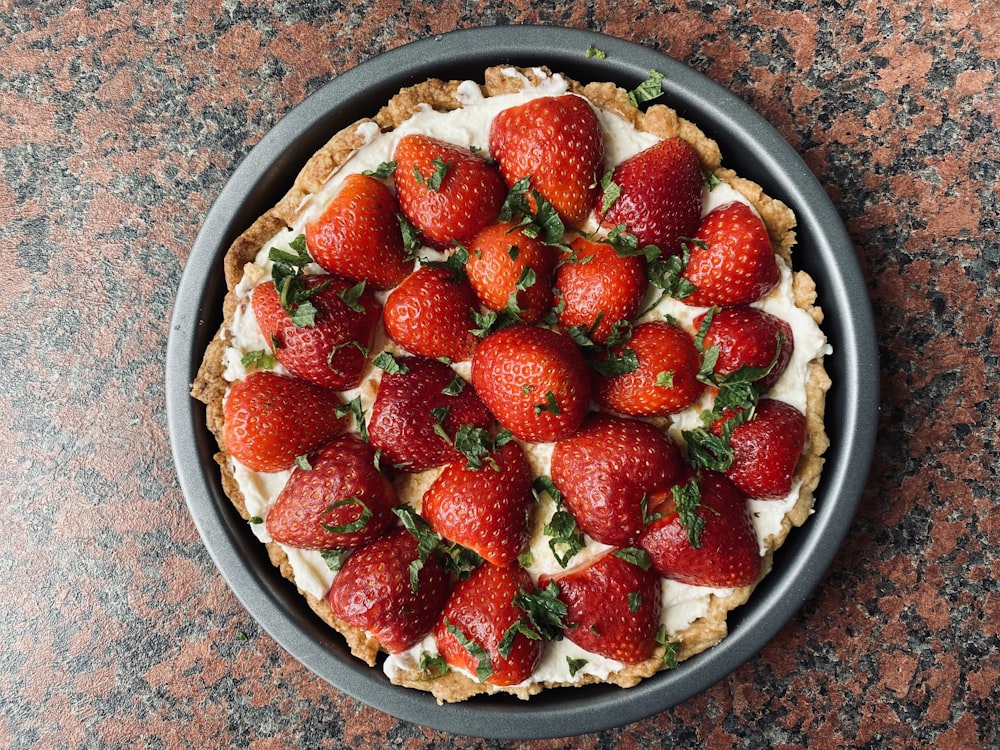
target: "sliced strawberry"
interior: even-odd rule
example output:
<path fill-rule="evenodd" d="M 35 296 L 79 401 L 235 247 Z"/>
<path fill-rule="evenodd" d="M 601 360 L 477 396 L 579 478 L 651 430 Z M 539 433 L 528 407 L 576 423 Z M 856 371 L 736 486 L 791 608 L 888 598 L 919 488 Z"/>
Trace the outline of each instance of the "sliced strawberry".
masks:
<path fill-rule="evenodd" d="M 647 286 L 644 257 L 638 256 L 622 256 L 611 244 L 596 242 L 580 237 L 571 242 L 571 252 L 564 255 L 556 272 L 554 284 L 560 309 L 558 323 L 563 330 L 577 329 L 595 343 L 604 343 L 622 322 L 630 320 L 639 311 Z"/>
<path fill-rule="evenodd" d="M 551 577 L 544 575 L 539 578 L 539 587 L 544 588 L 554 581 L 559 589 L 558 599 L 566 605 L 564 636 L 586 650 L 628 664 L 638 663 L 651 657 L 657 646 L 656 636 L 659 629 L 662 591 L 660 578 L 645 559 L 645 566 L 629 559 L 627 554 L 610 550 L 594 561 Z"/>
<path fill-rule="evenodd" d="M 678 447 L 668 435 L 649 423 L 597 413 L 588 418 L 576 434 L 555 444 L 551 459 L 551 476 L 567 508 L 576 519 L 579 528 L 601 543 L 622 547 L 633 544 L 644 527 L 648 510 L 670 495 L 672 486 L 686 479 L 686 467 Z"/>
<path fill-rule="evenodd" d="M 297 378 L 282 376 L 269 371 L 257 371 L 249 374 L 246 379 L 233 383 L 224 403 L 224 441 L 227 450 L 236 460 L 253 471 L 274 472 L 290 468 L 298 457 L 314 451 L 345 430 L 348 421 L 339 412 L 343 402 L 335 392 Z"/>
<path fill-rule="evenodd" d="M 706 353 L 712 350 L 717 351 L 713 371 L 719 378 L 729 377 L 742 368 L 751 368 L 760 375 L 751 379 L 765 392 L 774 385 L 786 369 L 794 350 L 794 342 L 791 328 L 787 321 L 758 308 L 747 306 L 717 310 L 711 317 L 703 339 L 703 349 Z M 707 313 L 695 317 L 694 325 L 701 330 L 707 315 Z"/>
<path fill-rule="evenodd" d="M 496 312 L 509 312 L 517 319 L 530 324 L 538 322 L 553 305 L 551 277 L 559 257 L 558 250 L 535 237 L 527 236 L 523 228 L 507 221 L 486 226 L 468 242 L 469 256 L 466 269 L 470 283 L 484 306 Z"/>
<path fill-rule="evenodd" d="M 655 569 L 664 577 L 692 585 L 728 588 L 748 585 L 760 578 L 761 560 L 754 528 L 745 497 L 729 479 L 716 472 L 704 471 L 698 480 L 678 490 L 673 498 L 653 509 L 660 517 L 652 521 L 639 539 L 639 544 L 649 555 Z"/>
<path fill-rule="evenodd" d="M 523 549 L 529 535 L 529 513 L 534 503 L 530 469 L 521 446 L 512 440 L 472 464 L 464 458 L 448 464 L 423 496 L 422 514 L 436 533 L 473 551 L 494 565 L 505 566 L 515 561 Z"/>
<path fill-rule="evenodd" d="M 597 200 L 597 212 L 603 226 L 609 229 L 624 224 L 626 231 L 636 236 L 640 246 L 656 245 L 664 255 L 678 255 L 682 238 L 690 237 L 698 230 L 701 214 L 702 179 L 701 165 L 695 149 L 684 140 L 675 137 L 666 139 L 626 160 L 614 169 L 610 184 L 605 184 Z"/>
<path fill-rule="evenodd" d="M 353 547 L 375 539 L 397 522 L 392 510 L 398 503 L 394 489 L 386 477 L 377 469 L 374 448 L 353 435 L 346 434 L 337 437 L 308 457 L 308 468 L 300 466 L 294 470 L 265 519 L 268 532 L 274 540 L 292 547 L 305 549 L 328 550 Z"/>
<path fill-rule="evenodd" d="M 381 452 L 381 460 L 401 470 L 416 472 L 457 460 L 463 456 L 453 443 L 463 425 L 486 430 L 493 424 L 494 418 L 470 384 L 439 360 L 416 357 L 401 357 L 395 360 L 395 370 L 383 374 L 368 425 L 370 443 Z"/>
<path fill-rule="evenodd" d="M 518 324 L 493 332 L 479 344 L 472 361 L 472 382 L 483 401 L 500 422 L 516 436 L 526 441 L 543 442 L 565 438 L 574 433 L 586 414 L 590 399 L 590 376 L 582 354 L 568 335 L 549 329 Z"/>
<path fill-rule="evenodd" d="M 541 659 L 542 640 L 527 637 L 518 627 L 527 622 L 526 614 L 514 601 L 522 592 L 534 589 L 528 572 L 518 567 L 498 567 L 485 562 L 473 571 L 470 577 L 456 585 L 434 630 L 439 651 L 450 666 L 470 672 L 483 682 L 499 686 L 516 685 L 531 676 Z"/>
<path fill-rule="evenodd" d="M 638 364 L 637 368 L 628 372 L 607 376 L 598 374 L 595 384 L 595 398 L 602 406 L 620 413 L 635 416 L 664 416 L 680 412 L 692 404 L 704 390 L 704 385 L 698 378 L 701 364 L 699 354 L 691 335 L 674 323 L 663 320 L 636 325 L 630 341 L 612 348 L 611 359 L 622 359 L 627 351 L 633 352 Z"/>
<path fill-rule="evenodd" d="M 381 308 L 373 293 L 368 289 L 342 277 L 326 274 L 303 277 L 303 284 L 309 303 L 316 309 L 312 324 L 295 320 L 282 304 L 282 298 L 272 281 L 261 283 L 253 290 L 252 305 L 258 325 L 279 361 L 292 373 L 304 379 L 337 390 L 346 390 L 357 386 L 360 381 L 374 334 Z"/>
<path fill-rule="evenodd" d="M 335 615 L 348 623 L 369 633 L 390 653 L 398 653 L 411 647 L 432 630 L 442 611 L 449 593 L 450 583 L 448 575 L 438 555 L 433 552 L 421 562 L 417 539 L 407 529 L 397 528 L 354 551 L 337 574 L 326 597 Z"/>
<path fill-rule="evenodd" d="M 690 259 L 682 275 L 697 289 L 683 300 L 686 304 L 694 306 L 730 306 L 745 305 L 762 298 L 779 283 L 780 273 L 765 225 L 749 206 L 739 201 L 734 201 L 713 209 L 702 220 L 693 242 L 689 243 Z"/>
<path fill-rule="evenodd" d="M 341 188 L 319 218 L 305 226 L 305 238 L 310 255 L 326 270 L 357 282 L 364 281 L 374 289 L 384 290 L 396 286 L 413 269 L 413 263 L 404 246 L 403 237 L 397 217 L 401 209 L 392 191 L 381 182 L 373 177 L 355 173 L 347 176 Z"/>
<path fill-rule="evenodd" d="M 393 174 L 399 202 L 405 215 L 429 246 L 441 250 L 448 248 L 456 242 L 464 242 L 479 230 L 496 219 L 507 193 L 504 181 L 498 170 L 481 155 L 466 148 L 425 135 L 411 134 L 402 137 L 397 144 L 393 157 L 397 164 Z"/>
<path fill-rule="evenodd" d="M 563 220 L 571 226 L 580 226 L 587 218 L 593 205 L 602 171 L 605 149 L 602 129 L 595 113 L 586 100 L 572 93 L 560 96 L 538 98 L 502 111 L 495 118 L 491 126 L 489 148 L 510 188 L 522 178 L 530 177 L 532 187 L 553 206 Z"/>
<path fill-rule="evenodd" d="M 725 474 L 749 497 L 768 499 L 783 499 L 791 490 L 793 475 L 805 444 L 806 423 L 805 416 L 795 407 L 777 399 L 761 399 L 757 404 L 753 417 L 732 429 L 730 439 L 732 462 Z M 722 434 L 726 422 L 733 417 L 727 415 L 713 423 L 711 430 L 718 435 Z"/>
<path fill-rule="evenodd" d="M 454 361 L 470 360 L 478 342 L 474 314 L 478 309 L 478 299 L 469 284 L 455 272 L 441 267 L 423 266 L 406 278 L 385 300 L 384 321 L 386 330 L 393 340 L 413 354 L 431 358 L 447 358 Z"/>

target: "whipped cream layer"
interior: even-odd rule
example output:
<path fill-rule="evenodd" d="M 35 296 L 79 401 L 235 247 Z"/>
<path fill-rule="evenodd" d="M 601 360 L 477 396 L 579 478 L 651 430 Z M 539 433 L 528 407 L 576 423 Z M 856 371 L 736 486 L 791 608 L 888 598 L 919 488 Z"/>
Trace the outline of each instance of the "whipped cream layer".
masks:
<path fill-rule="evenodd" d="M 487 150 L 491 120 L 500 111 L 537 97 L 568 93 L 569 85 L 560 75 L 547 75 L 537 84 L 528 83 L 517 93 L 485 98 L 476 82 L 464 81 L 457 90 L 463 108 L 442 113 L 425 105 L 391 132 L 384 133 L 371 121 L 357 126 L 365 143 L 326 179 L 322 189 L 302 204 L 295 225 L 279 233 L 262 246 L 253 264 L 248 264 L 236 291 L 238 302 L 229 330 L 229 344 L 224 356 L 226 381 L 233 382 L 248 375 L 240 361 L 245 353 L 268 348 L 250 306 L 254 286 L 270 278 L 269 249 L 288 249 L 290 242 L 304 232 L 305 225 L 321 213 L 336 194 L 348 174 L 374 169 L 391 160 L 398 139 L 409 133 L 427 134 L 462 146 Z M 831 352 L 824 334 L 811 316 L 794 304 L 791 269 L 778 257 L 782 277 L 776 290 L 755 305 L 789 322 L 793 332 L 794 352 L 786 371 L 767 395 L 786 401 L 805 413 L 808 363 Z M 566 639 L 547 643 L 541 665 L 525 684 L 543 682 L 574 683 L 587 674 L 603 679 L 625 665 L 586 651 Z M 263 521 L 292 471 L 269 473 L 253 472 L 231 458 L 231 467 L 252 518 L 250 526 L 261 542 L 271 541 Z M 698 587 L 663 579 L 662 620 L 669 634 L 676 634 L 707 613 L 712 595 L 725 596 L 732 590 Z M 639 131 L 616 114 L 594 107 L 605 134 L 607 165 L 612 167 L 659 141 L 655 135 Z M 335 576 L 318 552 L 285 547 L 298 587 L 321 600 L 327 593 Z M 748 500 L 762 556 L 767 539 L 780 531 L 784 517 L 797 501 L 800 485 L 796 483 L 787 497 L 777 500 Z M 529 571 L 533 577 L 561 570 L 541 530 L 556 508 L 544 494 L 536 507 Z M 667 297 L 646 313 L 641 321 L 672 318 L 693 333 L 692 321 L 705 310 Z M 408 651 L 386 657 L 383 669 L 391 677 L 399 670 L 415 670 L 423 655 L 438 653 L 432 634 Z M 441 469 L 405 476 L 398 486 L 401 501 L 419 511 L 422 496 Z M 369 364 L 359 388 L 343 393 L 345 402 L 359 396 L 365 416 L 369 419 L 382 371 Z M 696 404 L 671 418 L 670 434 L 682 444 L 681 431 L 701 426 L 700 413 L 712 403 L 707 392 Z M 702 214 L 733 200 L 751 203 L 726 183 L 703 191 Z M 548 475 L 553 444 L 523 444 L 535 475 Z M 588 538 L 586 547 L 569 562 L 573 567 L 596 557 L 609 548 Z M 387 337 L 380 325 L 372 352 L 387 350 L 398 355 L 407 353 Z M 453 364 L 455 371 L 469 380 L 470 362 Z M 423 248 L 416 262 L 441 257 L 434 250 Z M 582 659 L 584 666 L 572 674 L 569 663 L 579 664 Z M 598 227 L 593 218 L 585 231 Z M 278 363 L 274 371 L 288 374 Z M 522 77 L 511 68 L 510 75 Z"/>

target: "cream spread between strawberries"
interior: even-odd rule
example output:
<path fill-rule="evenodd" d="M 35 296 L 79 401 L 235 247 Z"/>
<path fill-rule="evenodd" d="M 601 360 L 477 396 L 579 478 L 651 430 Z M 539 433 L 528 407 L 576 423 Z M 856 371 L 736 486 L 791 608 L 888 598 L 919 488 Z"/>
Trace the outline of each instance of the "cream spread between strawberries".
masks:
<path fill-rule="evenodd" d="M 366 143 L 326 179 L 323 189 L 301 207 L 298 224 L 283 231 L 264 244 L 254 263 L 248 265 L 236 290 L 238 304 L 229 329 L 229 345 L 224 355 L 225 379 L 232 383 L 248 374 L 240 359 L 248 352 L 268 348 L 250 306 L 254 286 L 270 278 L 269 248 L 285 248 L 335 195 L 347 173 L 373 170 L 391 159 L 396 142 L 407 133 L 423 133 L 467 147 L 487 149 L 490 122 L 499 111 L 534 97 L 560 95 L 568 90 L 567 82 L 559 75 L 546 75 L 535 85 L 527 85 L 517 93 L 484 98 L 478 85 L 468 80 L 459 87 L 458 96 L 464 108 L 442 113 L 426 106 L 390 132 L 381 132 L 372 121 L 357 126 Z M 794 303 L 791 269 L 779 258 L 780 286 L 755 305 L 789 322 L 795 340 L 792 361 L 768 395 L 806 411 L 806 384 L 810 362 L 831 352 L 827 340 L 814 319 Z M 587 674 L 603 679 L 624 665 L 585 651 L 566 638 L 546 644 L 545 655 L 529 682 L 574 683 Z M 254 533 L 262 541 L 270 541 L 263 520 L 292 471 L 269 474 L 251 471 L 230 457 L 232 471 L 244 497 Z M 729 591 L 692 586 L 663 579 L 662 620 L 668 633 L 675 634 L 706 613 L 712 594 L 725 596 Z M 597 108 L 598 117 L 606 136 L 606 165 L 613 166 L 657 142 L 656 136 L 639 131 L 617 115 Z M 299 588 L 322 600 L 335 577 L 319 552 L 284 547 Z M 768 538 L 778 532 L 789 509 L 794 506 L 800 489 L 797 482 L 786 499 L 748 501 L 762 555 Z M 529 572 L 534 576 L 562 571 L 540 530 L 555 510 L 552 501 L 543 495 L 536 510 Z M 672 318 L 691 331 L 693 319 L 706 309 L 689 306 L 678 300 L 664 298 L 640 320 Z M 408 651 L 385 658 L 384 669 L 390 677 L 398 669 L 416 669 L 422 655 L 437 653 L 432 634 Z M 370 415 L 382 371 L 370 363 L 360 387 L 344 394 L 345 401 L 359 396 L 366 415 Z M 440 470 L 432 470 L 405 478 L 399 498 L 419 511 L 421 496 Z M 681 444 L 681 431 L 699 427 L 701 413 L 709 404 L 709 394 L 672 419 L 669 432 Z M 724 183 L 703 191 L 703 215 L 716 206 L 735 200 L 750 203 L 731 187 Z M 535 475 L 548 474 L 552 444 L 523 444 Z M 573 566 L 609 548 L 590 539 L 587 546 L 572 559 Z M 373 351 L 404 352 L 380 330 L 377 334 Z M 469 362 L 454 364 L 455 370 L 469 380 Z M 586 661 L 580 670 L 571 674 L 567 656 L 576 664 Z M 435 257 L 435 251 L 424 248 L 421 258 Z M 596 229 L 596 221 L 585 229 Z M 273 369 L 283 373 L 280 363 Z"/>

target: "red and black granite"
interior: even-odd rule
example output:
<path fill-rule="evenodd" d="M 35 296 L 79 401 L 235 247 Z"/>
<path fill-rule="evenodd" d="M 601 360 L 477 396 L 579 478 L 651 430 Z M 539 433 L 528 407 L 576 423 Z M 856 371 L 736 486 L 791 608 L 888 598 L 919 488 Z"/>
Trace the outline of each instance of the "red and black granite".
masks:
<path fill-rule="evenodd" d="M 174 291 L 201 220 L 236 164 L 282 115 L 333 76 L 388 48 L 462 26 L 541 22 L 602 31 L 649 46 L 690 64 L 756 107 L 798 150 L 835 201 L 863 265 L 878 320 L 883 400 L 877 451 L 861 509 L 834 565 L 803 609 L 761 653 L 715 687 L 663 714 L 611 731 L 568 740 L 516 743 L 516 747 L 971 748 L 1000 747 L 997 466 L 1000 462 L 997 303 L 1000 292 L 1000 140 L 1000 12 L 995 0 L 790 0 L 681 3 L 623 0 L 494 8 L 490 3 L 369 0 L 346 2 L 69 0 L 0 3 L 0 316 L 0 415 L 0 747 L 168 747 L 495 748 L 504 743 L 451 737 L 390 718 L 335 691 L 279 648 L 248 616 L 216 571 L 187 513 L 170 458 L 162 382 Z"/>

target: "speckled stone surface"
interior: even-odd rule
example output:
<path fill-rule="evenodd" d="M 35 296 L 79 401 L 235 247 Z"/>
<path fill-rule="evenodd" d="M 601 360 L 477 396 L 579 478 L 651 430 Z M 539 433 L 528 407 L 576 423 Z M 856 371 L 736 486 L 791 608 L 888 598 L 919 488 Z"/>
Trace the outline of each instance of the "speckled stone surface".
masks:
<path fill-rule="evenodd" d="M 175 477 L 166 426 L 163 373 L 173 298 L 199 224 L 236 164 L 281 116 L 332 77 L 385 49 L 458 27 L 516 23 L 558 24 L 619 35 L 685 61 L 757 108 L 802 155 L 837 205 L 862 264 L 878 321 L 883 401 L 871 478 L 854 525 L 831 570 L 800 612 L 762 652 L 722 682 L 670 711 L 621 728 L 565 740 L 512 743 L 521 748 L 797 747 L 1000 748 L 997 465 L 1000 248 L 998 233 L 1000 12 L 995 0 L 832 0 L 678 3 L 638 0 L 535 4 L 528 10 L 482 3 L 367 0 L 317 3 L 178 0 L 169 3 L 0 1 L 0 312 L 4 319 L 0 381 L 0 747 L 495 748 L 505 743 L 443 734 L 391 718 L 336 691 L 289 656 L 253 621 L 218 574 L 190 518 Z"/>

